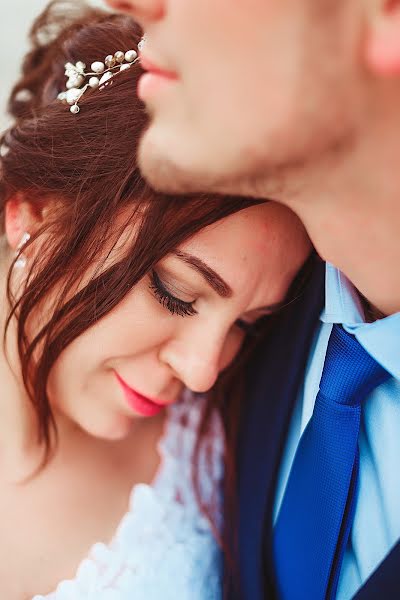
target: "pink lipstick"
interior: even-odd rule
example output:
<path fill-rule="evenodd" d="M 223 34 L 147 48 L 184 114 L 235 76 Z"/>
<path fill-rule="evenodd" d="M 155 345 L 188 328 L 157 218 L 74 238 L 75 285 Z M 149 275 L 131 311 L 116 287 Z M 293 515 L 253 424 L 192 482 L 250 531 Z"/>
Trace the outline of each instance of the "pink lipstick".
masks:
<path fill-rule="evenodd" d="M 164 405 L 148 398 L 137 392 L 132 388 L 115 372 L 116 377 L 124 393 L 125 399 L 132 410 L 136 413 L 146 417 L 156 416 L 158 414 L 164 409 Z"/>

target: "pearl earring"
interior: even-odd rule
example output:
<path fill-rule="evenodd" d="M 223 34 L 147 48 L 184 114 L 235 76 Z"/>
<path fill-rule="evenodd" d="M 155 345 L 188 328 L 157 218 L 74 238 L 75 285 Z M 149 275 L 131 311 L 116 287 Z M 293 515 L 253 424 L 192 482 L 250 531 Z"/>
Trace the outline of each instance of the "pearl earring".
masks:
<path fill-rule="evenodd" d="M 14 267 L 20 269 L 26 268 L 25 267 L 27 263 L 27 259 L 26 257 L 22 252 L 22 250 L 27 243 L 30 239 L 31 237 L 29 233 L 25 232 L 22 237 L 17 247 L 16 254 L 17 259 L 15 262 Z"/>

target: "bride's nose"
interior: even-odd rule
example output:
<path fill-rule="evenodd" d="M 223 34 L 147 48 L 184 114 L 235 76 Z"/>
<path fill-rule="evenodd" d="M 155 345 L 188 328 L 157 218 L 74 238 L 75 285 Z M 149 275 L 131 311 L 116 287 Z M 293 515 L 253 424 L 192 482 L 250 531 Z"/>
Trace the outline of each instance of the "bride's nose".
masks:
<path fill-rule="evenodd" d="M 226 335 L 222 335 L 217 332 L 212 333 L 211 330 L 206 331 L 203 326 L 196 336 L 193 331 L 185 337 L 175 338 L 168 341 L 160 350 L 159 359 L 170 367 L 176 377 L 183 382 L 184 385 L 192 391 L 201 393 L 209 390 L 214 384 L 220 372 L 226 347 Z"/>
<path fill-rule="evenodd" d="M 106 2 L 112 9 L 132 15 L 144 28 L 149 21 L 157 20 L 163 16 L 165 0 L 106 0 Z"/>

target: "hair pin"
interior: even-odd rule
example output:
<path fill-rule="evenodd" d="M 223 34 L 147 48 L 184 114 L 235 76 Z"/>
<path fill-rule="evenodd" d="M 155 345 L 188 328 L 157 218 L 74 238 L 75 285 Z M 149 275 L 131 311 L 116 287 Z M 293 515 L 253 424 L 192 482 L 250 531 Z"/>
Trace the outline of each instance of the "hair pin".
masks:
<path fill-rule="evenodd" d="M 138 53 L 134 50 L 129 50 L 125 52 L 118 51 L 113 55 L 108 55 L 103 61 L 96 61 L 91 64 L 90 71 L 86 71 L 86 64 L 80 60 L 75 64 L 68 62 L 65 65 L 65 74 L 68 78 L 65 91 L 60 92 L 57 96 L 58 100 L 70 105 L 70 113 L 77 114 L 81 111 L 78 103 L 85 92 L 90 88 L 94 89 L 103 87 L 109 84 L 114 75 L 129 68 L 138 61 Z"/>

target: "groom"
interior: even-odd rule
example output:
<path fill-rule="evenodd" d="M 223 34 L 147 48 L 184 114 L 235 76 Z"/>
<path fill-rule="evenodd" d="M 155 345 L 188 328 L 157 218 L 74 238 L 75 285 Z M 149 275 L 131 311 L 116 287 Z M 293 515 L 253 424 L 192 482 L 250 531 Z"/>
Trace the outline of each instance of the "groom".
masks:
<path fill-rule="evenodd" d="M 239 550 L 241 589 L 232 586 L 231 598 L 250 600 L 279 597 L 288 600 L 400 598 L 400 52 L 400 0 L 109 0 L 109 4 L 134 15 L 146 32 L 142 63 L 148 73 L 140 80 L 139 93 L 152 119 L 140 147 L 142 172 L 155 187 L 173 193 L 203 190 L 258 196 L 283 202 L 301 217 L 327 269 L 322 275 L 317 266 L 314 279 L 303 304 L 288 312 L 252 367 L 248 403 L 239 446 Z"/>

